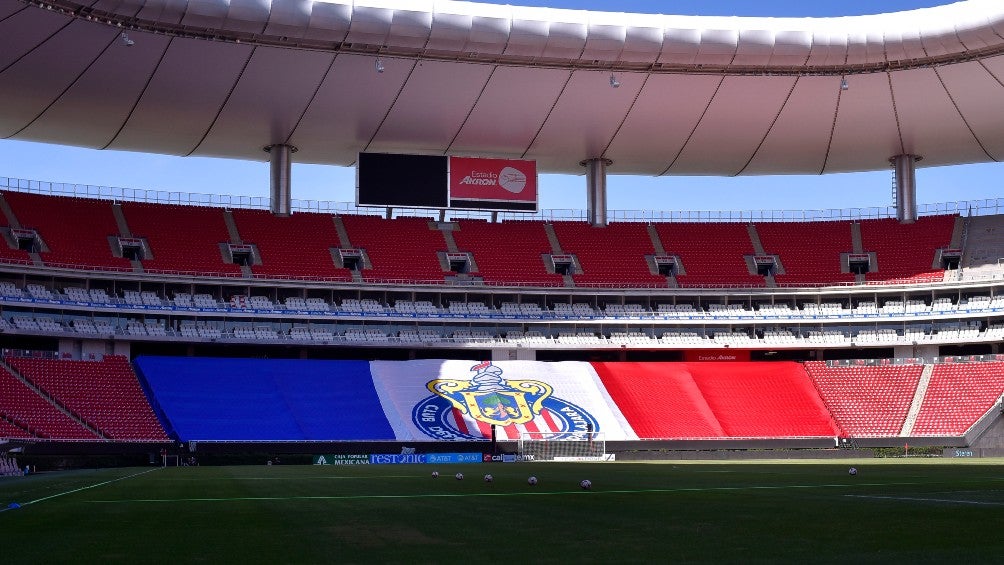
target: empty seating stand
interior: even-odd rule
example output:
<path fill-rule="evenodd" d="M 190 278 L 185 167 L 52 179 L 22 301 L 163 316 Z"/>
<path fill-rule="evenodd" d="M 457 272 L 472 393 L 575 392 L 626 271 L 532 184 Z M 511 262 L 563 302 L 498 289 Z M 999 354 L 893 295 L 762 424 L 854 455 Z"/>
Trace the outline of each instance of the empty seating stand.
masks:
<path fill-rule="evenodd" d="M 71 265 L 97 267 L 107 267 L 124 270 L 131 269 L 130 261 L 113 255 L 109 237 L 119 236 L 111 201 L 68 197 L 50 196 L 16 192 L 7 192 L 3 194 L 23 228 L 35 229 L 48 248 L 47 252 L 41 253 L 42 260 L 48 265 Z"/>
<path fill-rule="evenodd" d="M 853 248 L 851 226 L 850 222 L 779 222 L 761 223 L 756 225 L 757 232 L 765 251 L 769 254 L 777 255 L 786 273 L 775 276 L 775 280 L 780 285 L 815 285 L 854 282 L 855 278 L 852 273 L 841 273 L 841 254 L 851 252 Z"/>
<path fill-rule="evenodd" d="M 29 432 L 27 430 L 20 427 L 12 421 L 9 421 L 5 418 L 12 418 L 0 411 L 0 438 L 15 439 L 29 439 L 35 437 Z"/>
<path fill-rule="evenodd" d="M 99 440 L 98 436 L 61 411 L 54 403 L 20 381 L 3 367 L 0 371 L 0 409 L 1 419 L 6 419 L 13 423 L 22 436 L 24 431 L 36 438 L 58 440 Z"/>
<path fill-rule="evenodd" d="M 459 220 L 459 229 L 452 234 L 460 250 L 472 253 L 478 268 L 477 276 L 482 277 L 486 284 L 524 284 L 534 286 L 561 286 L 563 282 L 562 276 L 547 272 L 542 255 L 551 253 L 551 248 L 543 222 L 537 221 L 505 221 L 501 223 L 492 223 L 476 220 Z"/>
<path fill-rule="evenodd" d="M 932 377 L 927 390 L 912 434 L 920 436 L 959 436 L 964 434 L 974 423 L 991 409 L 1004 392 L 1004 362 L 974 362 L 972 363 L 946 363 L 935 365 L 932 372 Z"/>
<path fill-rule="evenodd" d="M 429 219 L 406 217 L 388 220 L 375 216 L 347 215 L 341 217 L 352 244 L 356 248 L 364 248 L 373 268 L 362 271 L 363 279 L 369 281 L 385 281 L 400 280 L 442 282 L 445 276 L 436 253 L 446 250 L 446 243 L 442 233 L 429 227 Z"/>
<path fill-rule="evenodd" d="M 603 227 L 596 227 L 580 222 L 554 222 L 553 227 L 563 252 L 576 255 L 583 272 L 572 276 L 576 284 L 612 286 L 667 286 L 666 277 L 652 274 L 645 255 L 654 255 L 654 246 L 645 223 L 615 222 Z"/>
<path fill-rule="evenodd" d="M 154 258 L 143 260 L 144 268 L 148 270 L 165 271 L 204 275 L 236 275 L 242 273 L 239 266 L 225 261 L 219 244 L 230 241 L 224 218 L 224 210 L 218 208 L 126 202 L 121 207 L 134 237 L 146 238 Z"/>
<path fill-rule="evenodd" d="M 24 357 L 9 357 L 5 360 L 25 377 L 50 395 L 85 421 L 94 426 L 110 439 L 122 441 L 167 441 L 168 437 L 158 421 L 127 359 L 121 356 L 107 356 L 98 361 L 70 360 Z"/>
<path fill-rule="evenodd" d="M 764 277 L 751 275 L 744 257 L 754 254 L 754 248 L 745 223 L 678 223 L 654 223 L 666 253 L 679 256 L 686 274 L 677 277 L 680 287 L 709 286 L 765 286 Z"/>
<path fill-rule="evenodd" d="M 899 365 L 831 367 L 824 362 L 806 362 L 805 367 L 812 378 L 824 401 L 847 435 L 854 437 L 892 437 L 900 434 L 923 371 L 923 365 Z"/>
<path fill-rule="evenodd" d="M 943 215 L 922 217 L 912 224 L 902 224 L 894 219 L 866 220 L 861 221 L 861 234 L 864 251 L 875 252 L 878 270 L 867 274 L 865 279 L 870 281 L 901 282 L 924 282 L 942 280 L 944 271 L 932 267 L 937 249 L 946 248 L 950 245 L 956 216 Z"/>
<path fill-rule="evenodd" d="M 204 275 L 239 275 L 240 267 L 226 261 L 221 245 L 231 241 L 222 208 L 122 201 L 121 209 L 132 236 L 146 239 L 151 255 L 143 259 L 144 270 Z M 121 235 L 112 201 L 5 191 L 4 195 L 23 227 L 37 230 L 49 249 L 41 254 L 44 263 L 128 270 L 132 263 L 114 255 L 109 239 Z M 262 210 L 236 209 L 232 210 L 241 240 L 257 246 L 262 263 L 251 267 L 255 275 L 352 281 L 350 271 L 337 267 L 330 250 L 341 246 L 332 215 L 303 212 L 282 219 Z M 490 285 L 563 286 L 563 277 L 550 273 L 542 256 L 553 252 L 545 221 L 517 220 L 492 223 L 480 220 L 458 220 L 452 235 L 460 251 L 473 253 L 477 276 Z M 435 253 L 448 250 L 446 240 L 430 218 L 405 217 L 389 220 L 377 216 L 342 215 L 353 248 L 365 248 L 373 267 L 362 271 L 364 281 L 443 281 L 447 273 Z M 765 286 L 764 277 L 752 274 L 744 257 L 755 254 L 746 223 L 660 222 L 652 223 L 666 254 L 680 257 L 684 272 L 676 280 L 683 287 Z M 615 222 L 602 229 L 577 222 L 556 222 L 552 225 L 564 252 L 576 255 L 584 272 L 572 276 L 578 285 L 647 286 L 666 285 L 666 278 L 652 274 L 644 255 L 653 254 L 656 247 L 645 223 Z M 893 219 L 860 221 L 863 251 L 875 254 L 875 271 L 865 275 L 868 282 L 923 282 L 940 280 L 945 272 L 933 265 L 937 250 L 950 245 L 956 215 L 920 217 L 915 224 L 901 224 Z M 853 282 L 853 274 L 841 273 L 840 254 L 852 251 L 850 222 L 761 222 L 756 228 L 766 253 L 779 256 L 785 273 L 775 277 L 781 285 L 814 285 Z M 0 261 L 27 262 L 30 254 L 0 243 Z"/>
<path fill-rule="evenodd" d="M 293 277 L 344 280 L 351 280 L 351 272 L 335 265 L 330 249 L 340 247 L 339 241 L 332 216 L 327 214 L 307 213 L 296 213 L 286 217 L 278 217 L 268 211 L 260 210 L 234 209 L 233 216 L 242 240 L 256 245 L 261 259 L 261 265 L 252 265 L 252 271 L 256 274 L 272 277 Z"/>

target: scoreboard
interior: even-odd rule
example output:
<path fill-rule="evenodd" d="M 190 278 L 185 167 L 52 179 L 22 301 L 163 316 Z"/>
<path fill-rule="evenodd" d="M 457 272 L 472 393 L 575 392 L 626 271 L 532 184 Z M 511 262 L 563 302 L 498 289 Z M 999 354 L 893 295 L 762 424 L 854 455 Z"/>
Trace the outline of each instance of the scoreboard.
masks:
<path fill-rule="evenodd" d="M 536 212 L 538 204 L 536 162 L 523 160 L 370 153 L 360 153 L 357 162 L 357 206 L 363 206 L 487 210 Z"/>

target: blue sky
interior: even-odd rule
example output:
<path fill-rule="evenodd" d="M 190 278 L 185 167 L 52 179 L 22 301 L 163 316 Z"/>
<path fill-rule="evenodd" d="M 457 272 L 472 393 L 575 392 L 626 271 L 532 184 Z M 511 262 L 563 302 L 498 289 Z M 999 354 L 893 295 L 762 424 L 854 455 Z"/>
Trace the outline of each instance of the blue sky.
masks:
<path fill-rule="evenodd" d="M 818 176 L 722 177 L 668 177 L 658 178 L 611 175 L 608 179 L 608 207 L 613 210 L 719 210 L 816 209 L 884 206 L 891 204 L 891 171 Z M 268 168 L 266 163 L 219 159 L 185 158 L 124 152 L 91 150 L 34 143 L 0 140 L 0 175 L 24 179 L 174 191 L 257 196 L 268 196 Z M 947 3 L 935 0 L 810 0 L 739 0 L 735 1 L 697 0 L 637 1 L 527 0 L 507 3 L 562 8 L 695 15 L 800 17 L 854 15 L 914 9 Z M 1004 196 L 998 180 L 1004 177 L 1004 165 L 994 163 L 918 169 L 918 203 L 933 203 Z M 326 166 L 293 165 L 293 198 L 350 202 L 354 199 L 354 169 Z M 585 209 L 585 182 L 582 176 L 541 175 L 541 208 Z"/>

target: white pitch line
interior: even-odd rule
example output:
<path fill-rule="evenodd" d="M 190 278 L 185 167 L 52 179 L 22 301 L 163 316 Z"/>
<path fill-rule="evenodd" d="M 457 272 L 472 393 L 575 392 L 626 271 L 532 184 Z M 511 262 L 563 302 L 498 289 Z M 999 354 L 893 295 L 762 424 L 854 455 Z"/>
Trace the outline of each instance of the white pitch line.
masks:
<path fill-rule="evenodd" d="M 22 503 L 20 503 L 20 507 L 23 507 L 63 496 L 95 488 L 146 474 L 161 469 L 157 467 L 126 476 L 78 488 Z M 8 507 L 0 511 L 11 510 L 12 508 Z"/>
<path fill-rule="evenodd" d="M 845 497 L 872 499 L 903 501 L 914 502 L 930 502 L 954 504 L 982 505 L 989 506 L 1004 506 L 1004 503 L 1000 502 L 972 501 L 968 500 L 948 499 L 935 498 L 913 497 L 886 496 L 870 495 L 857 495 L 849 494 Z"/>

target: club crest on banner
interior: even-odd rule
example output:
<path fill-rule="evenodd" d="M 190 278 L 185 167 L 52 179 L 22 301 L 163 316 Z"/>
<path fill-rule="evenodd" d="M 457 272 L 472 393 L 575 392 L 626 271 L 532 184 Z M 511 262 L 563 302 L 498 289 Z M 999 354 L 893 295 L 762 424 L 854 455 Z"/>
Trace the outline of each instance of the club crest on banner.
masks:
<path fill-rule="evenodd" d="M 486 361 L 470 368 L 474 376 L 468 380 L 439 378 L 428 382 L 426 386 L 433 395 L 424 399 L 416 405 L 413 411 L 413 422 L 423 433 L 438 439 L 483 439 L 491 437 L 491 426 L 501 427 L 505 434 L 500 439 L 516 439 L 521 432 L 549 432 L 554 439 L 569 439 L 599 430 L 597 420 L 582 408 L 554 396 L 552 386 L 540 380 L 520 379 L 507 380 L 503 378 L 503 368 Z"/>

